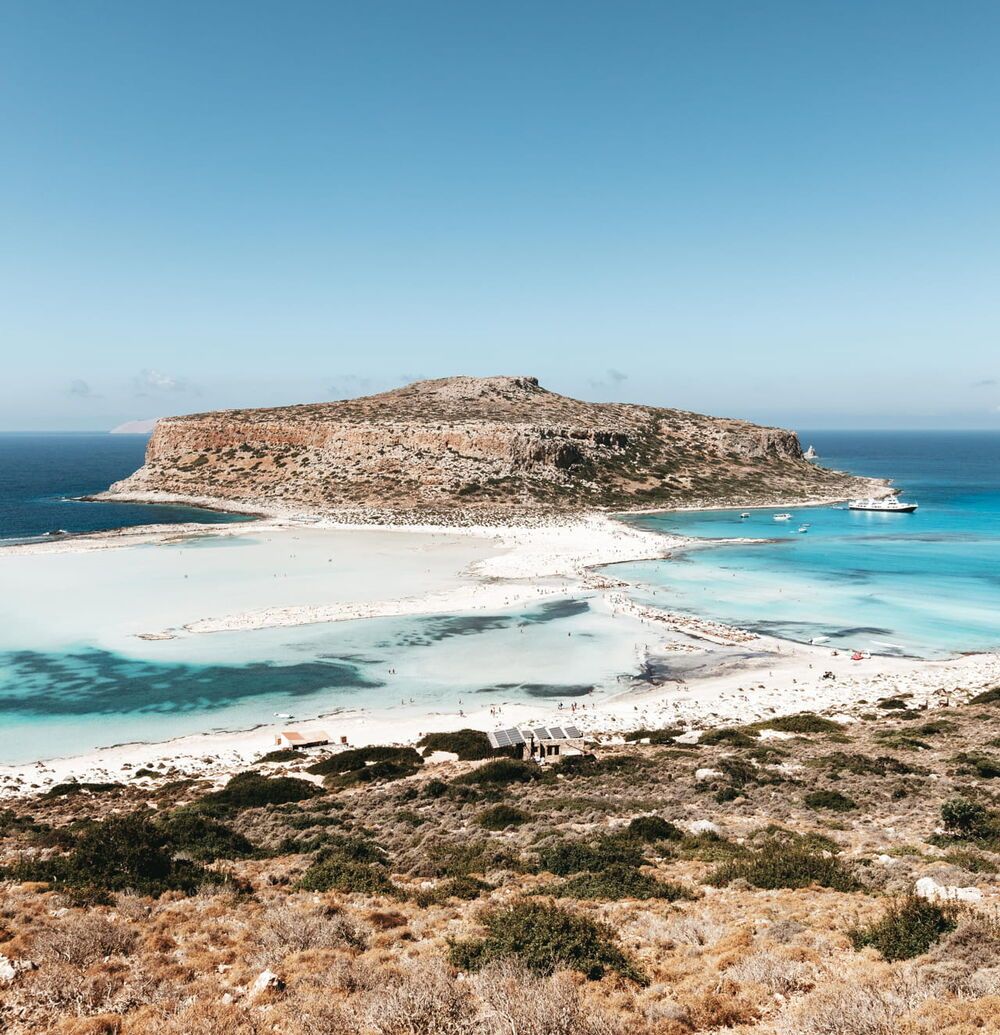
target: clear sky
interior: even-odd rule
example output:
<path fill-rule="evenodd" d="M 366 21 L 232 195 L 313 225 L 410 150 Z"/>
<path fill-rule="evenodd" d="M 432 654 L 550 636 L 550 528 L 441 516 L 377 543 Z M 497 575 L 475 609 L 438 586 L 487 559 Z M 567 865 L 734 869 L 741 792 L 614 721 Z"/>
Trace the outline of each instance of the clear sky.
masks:
<path fill-rule="evenodd" d="M 1000 3 L 957 0 L 788 0 L 403 2 L 0 0 L 0 429 L 100 429 L 130 419 L 215 408 L 337 398 L 447 374 L 527 373 L 567 395 L 662 404 L 804 427 L 1000 427 Z"/>

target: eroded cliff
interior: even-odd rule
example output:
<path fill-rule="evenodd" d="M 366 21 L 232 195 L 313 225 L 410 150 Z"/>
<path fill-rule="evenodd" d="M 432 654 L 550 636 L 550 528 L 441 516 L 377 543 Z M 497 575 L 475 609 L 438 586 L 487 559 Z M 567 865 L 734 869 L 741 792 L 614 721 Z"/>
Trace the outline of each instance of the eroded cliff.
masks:
<path fill-rule="evenodd" d="M 151 494 L 225 501 L 233 505 L 298 507 L 318 511 L 355 509 L 435 511 L 493 509 L 579 510 L 589 508 L 632 509 L 702 504 L 744 504 L 848 495 L 863 488 L 857 479 L 819 467 L 804 459 L 798 439 L 792 432 L 676 410 L 626 404 L 592 404 L 548 392 L 531 377 L 454 378 L 422 382 L 361 399 L 289 407 L 211 412 L 159 420 L 149 443 L 144 467 L 108 490 L 114 496 L 147 497 Z"/>

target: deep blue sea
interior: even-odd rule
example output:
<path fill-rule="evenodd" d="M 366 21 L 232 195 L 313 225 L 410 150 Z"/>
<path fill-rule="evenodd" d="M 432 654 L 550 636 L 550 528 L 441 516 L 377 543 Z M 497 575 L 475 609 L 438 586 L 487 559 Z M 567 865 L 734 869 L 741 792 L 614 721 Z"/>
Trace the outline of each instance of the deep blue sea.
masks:
<path fill-rule="evenodd" d="M 77 433 L 0 433 L 0 541 L 35 537 L 60 530 L 75 533 L 89 532 L 151 523 L 210 522 L 241 520 L 235 516 L 176 506 L 80 502 L 72 498 L 99 492 L 142 466 L 148 436 Z"/>
<path fill-rule="evenodd" d="M 915 514 L 862 513 L 834 507 L 791 508 L 791 521 L 775 522 L 776 507 L 755 511 L 744 521 L 735 510 L 668 514 L 634 519 L 642 526 L 706 539 L 712 548 L 683 551 L 670 560 L 614 566 L 614 573 L 636 585 L 635 596 L 670 609 L 707 615 L 759 631 L 803 641 L 826 636 L 831 645 L 869 649 L 876 653 L 933 656 L 1000 648 L 1000 432 L 801 432 L 802 442 L 814 444 L 823 464 L 860 474 L 892 478 L 905 499 L 920 503 Z M 753 543 L 720 543 L 739 538 L 755 539 Z"/>

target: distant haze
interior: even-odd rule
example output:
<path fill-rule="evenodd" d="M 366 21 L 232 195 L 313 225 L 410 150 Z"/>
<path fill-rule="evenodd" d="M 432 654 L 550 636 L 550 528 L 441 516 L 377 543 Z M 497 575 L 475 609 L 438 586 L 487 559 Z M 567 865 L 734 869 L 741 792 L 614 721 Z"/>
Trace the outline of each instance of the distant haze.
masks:
<path fill-rule="evenodd" d="M 6 4 L 0 46 L 7 148 L 0 170 L 1 293 L 0 429 L 108 429 L 149 416 L 343 398 L 451 374 L 531 374 L 556 391 L 583 399 L 635 401 L 796 427 L 1000 427 L 1000 154 L 994 128 L 1000 120 L 1000 5 L 974 0 L 948 5 L 889 0 L 874 4 L 763 0 L 757 3 L 504 4 L 271 2 L 139 4 L 112 0 L 99 4 Z"/>

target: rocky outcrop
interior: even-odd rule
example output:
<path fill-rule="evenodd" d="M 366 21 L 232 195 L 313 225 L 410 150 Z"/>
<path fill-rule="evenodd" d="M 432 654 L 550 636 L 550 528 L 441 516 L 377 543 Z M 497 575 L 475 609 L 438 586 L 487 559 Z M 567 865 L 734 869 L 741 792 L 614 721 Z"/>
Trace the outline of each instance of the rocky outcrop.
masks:
<path fill-rule="evenodd" d="M 638 509 L 687 504 L 739 504 L 847 495 L 860 490 L 859 480 L 808 463 L 793 432 L 680 411 L 635 405 L 587 403 L 550 393 L 529 377 L 455 378 L 423 382 L 362 399 L 269 409 L 223 411 L 162 419 L 156 424 L 142 469 L 108 490 L 115 497 L 150 498 L 150 494 L 216 500 L 261 508 L 278 505 L 328 511 L 355 508 L 423 510 L 522 508 L 561 510 L 592 508 Z"/>

